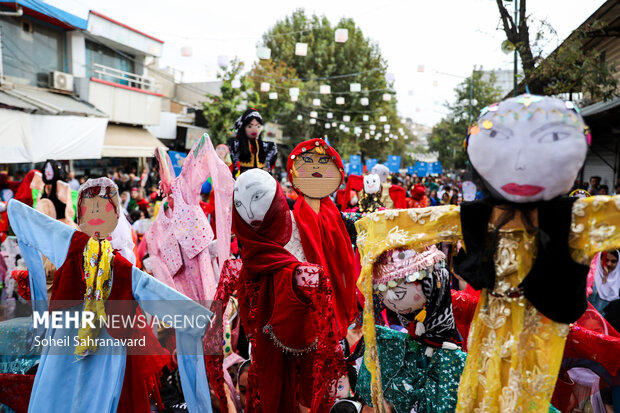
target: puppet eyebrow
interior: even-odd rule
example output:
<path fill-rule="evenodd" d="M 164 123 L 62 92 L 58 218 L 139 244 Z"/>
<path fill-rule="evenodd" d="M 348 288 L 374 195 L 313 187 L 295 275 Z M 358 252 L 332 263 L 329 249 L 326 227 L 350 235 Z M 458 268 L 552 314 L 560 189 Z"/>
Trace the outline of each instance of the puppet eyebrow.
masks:
<path fill-rule="evenodd" d="M 554 128 L 560 126 L 567 127 L 571 127 L 571 125 L 564 122 L 558 121 L 550 123 L 541 126 L 530 133 L 530 136 L 533 137 L 549 129 Z"/>
<path fill-rule="evenodd" d="M 489 129 L 488 130 L 490 131 L 494 129 L 496 129 L 505 133 L 509 134 L 511 137 L 514 136 L 514 133 L 512 129 L 510 128 L 505 127 L 500 124 L 494 123 L 492 127 Z"/>
<path fill-rule="evenodd" d="M 245 186 L 245 188 L 246 190 L 252 187 L 260 184 L 260 182 L 252 182 Z"/>

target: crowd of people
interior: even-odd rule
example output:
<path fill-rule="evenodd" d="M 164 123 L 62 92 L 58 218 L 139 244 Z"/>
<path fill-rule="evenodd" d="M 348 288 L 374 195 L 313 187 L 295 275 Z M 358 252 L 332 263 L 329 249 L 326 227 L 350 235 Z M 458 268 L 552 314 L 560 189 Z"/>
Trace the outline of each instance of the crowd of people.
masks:
<path fill-rule="evenodd" d="M 148 295 L 181 298 L 203 305 L 208 299 L 222 302 L 221 348 L 210 354 L 203 342 L 208 394 L 200 399 L 201 369 L 176 353 L 175 345 L 189 337 L 166 327 L 151 332 L 165 352 L 144 364 L 128 360 L 122 393 L 110 395 L 120 411 L 203 411 L 208 403 L 215 412 L 472 412 L 487 405 L 518 411 L 517 407 L 534 406 L 535 411 L 582 412 L 587 404 L 600 413 L 612 411 L 617 395 L 620 359 L 601 355 L 620 348 L 620 268 L 615 231 L 601 235 L 596 248 L 579 238 L 595 232 L 574 220 L 597 213 L 614 220 L 613 207 L 602 210 L 608 198 L 589 198 L 596 195 L 611 195 L 609 187 L 594 175 L 589 181 L 554 183 L 554 193 L 543 199 L 544 177 L 527 185 L 498 184 L 480 162 L 477 169 L 422 177 L 390 171 L 380 163 L 360 176 L 346 174 L 338 152 L 320 138 L 302 142 L 287 157 L 282 174 L 276 173 L 277 145 L 262 140 L 262 116 L 251 107 L 235 122 L 236 136 L 216 149 L 206 135 L 189 151 L 181 174 L 176 176 L 164 151 L 158 150 L 154 167 L 141 170 L 109 170 L 105 177 L 77 176 L 60 162 L 49 160 L 41 169 L 22 176 L 0 173 L 0 332 L 9 325 L 1 322 L 24 315 L 39 293 L 31 247 L 45 254 L 41 288 L 53 302 L 61 290 L 100 310 L 88 295 L 101 294 L 105 301 L 122 293 L 137 300 Z M 20 380 L 13 391 L 27 393 L 25 401 L 0 395 L 0 402 L 16 408 L 44 404 L 43 395 L 49 394 L 35 382 L 59 376 L 36 355 L 0 357 L 0 388 L 9 380 Z M 539 387 L 511 395 L 514 410 L 506 406 L 506 391 L 540 370 Z M 97 348 L 74 349 L 78 361 L 67 367 L 67 377 L 86 374 L 79 368 L 97 354 Z M 84 238 L 66 233 L 67 241 L 60 240 L 63 230 L 29 209 L 37 209 L 53 220 L 66 220 Z M 563 282 L 546 281 L 549 262 L 570 274 Z M 56 248 L 38 246 L 52 235 L 37 233 L 37 226 L 57 229 Z M 81 286 L 62 284 L 75 264 L 88 293 Z M 541 298 L 541 291 L 550 285 L 571 296 L 562 299 Z M 80 404 L 84 395 L 77 392 L 57 398 Z M 579 266 L 569 257 L 566 245 L 582 253 Z M 106 232 L 102 213 L 119 220 Z M 87 269 L 108 254 L 111 265 Z M 520 373 L 501 372 L 503 363 Z M 513 201 L 510 195 L 527 196 L 526 201 Z M 523 352 L 536 352 L 536 357 L 524 359 Z M 569 207 L 549 203 L 561 198 Z M 475 141 L 470 157 L 476 167 Z M 135 386 L 127 397 L 125 382 Z M 491 337 L 508 344 L 497 347 Z M 486 380 L 496 380 L 493 386 L 485 386 Z M 620 179 L 613 193 L 620 193 Z M 588 347 L 578 341 L 590 339 Z"/>

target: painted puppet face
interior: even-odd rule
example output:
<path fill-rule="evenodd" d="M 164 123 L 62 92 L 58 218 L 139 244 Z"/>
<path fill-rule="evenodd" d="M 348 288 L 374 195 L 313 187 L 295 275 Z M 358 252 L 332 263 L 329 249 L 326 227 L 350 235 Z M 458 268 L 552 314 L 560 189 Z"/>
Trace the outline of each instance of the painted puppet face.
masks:
<path fill-rule="evenodd" d="M 229 149 L 227 145 L 225 144 L 221 144 L 217 146 L 215 150 L 218 156 L 222 161 L 226 161 L 226 158 L 229 153 Z"/>
<path fill-rule="evenodd" d="M 235 183 L 234 194 L 234 205 L 241 218 L 255 229 L 259 228 L 274 199 L 277 187 L 277 183 L 273 177 L 265 171 L 258 169 L 251 169 L 241 174 L 237 179 Z"/>
<path fill-rule="evenodd" d="M 472 182 L 470 181 L 464 181 L 462 185 L 463 197 L 464 201 L 471 201 L 475 200 L 477 189 L 476 185 Z"/>
<path fill-rule="evenodd" d="M 585 159 L 587 148 L 582 117 L 573 109 L 572 104 L 555 98 L 526 95 L 522 95 L 501 102 L 488 108 L 479 119 L 477 125 L 473 127 L 469 138 L 468 151 L 471 162 L 481 176 L 500 196 L 509 201 L 521 203 L 552 199 L 569 191 Z"/>
<path fill-rule="evenodd" d="M 263 128 L 263 125 L 259 123 L 256 119 L 254 119 L 248 123 L 245 127 L 245 132 L 247 137 L 251 139 L 257 139 L 260 134 Z"/>
<path fill-rule="evenodd" d="M 380 191 L 381 187 L 381 183 L 379 175 L 375 174 L 370 174 L 365 176 L 364 177 L 364 183 L 363 181 L 364 188 L 364 192 L 368 194 L 374 194 Z"/>
<path fill-rule="evenodd" d="M 297 176 L 293 178 L 293 184 L 307 197 L 320 199 L 328 196 L 337 190 L 341 183 L 342 179 L 341 173 L 330 155 L 311 152 L 306 152 L 299 155 L 295 158 L 294 165 L 297 172 Z"/>
<path fill-rule="evenodd" d="M 423 292 L 421 283 L 416 281 L 416 282 L 408 282 L 402 283 L 395 287 L 383 292 L 379 291 L 378 295 L 386 307 L 395 312 L 401 314 L 410 314 L 424 307 L 426 300 L 425 296 Z"/>
<path fill-rule="evenodd" d="M 97 194 L 87 190 L 81 194 L 81 199 L 78 223 L 80 230 L 93 238 L 98 239 L 105 239 L 116 227 L 118 223 L 118 212 L 119 198 L 117 190 L 111 187 L 109 192 L 104 188 Z"/>

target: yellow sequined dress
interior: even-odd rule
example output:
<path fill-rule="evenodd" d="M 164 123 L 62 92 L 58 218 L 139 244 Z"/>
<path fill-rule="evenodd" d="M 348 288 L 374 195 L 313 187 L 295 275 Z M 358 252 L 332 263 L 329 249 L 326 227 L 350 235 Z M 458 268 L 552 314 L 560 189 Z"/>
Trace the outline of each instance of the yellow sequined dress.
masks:
<path fill-rule="evenodd" d="M 509 293 L 511 288 L 516 288 L 529 272 L 536 257 L 536 239 L 518 224 L 505 226 L 500 232 L 498 248 L 494 255 L 496 274 L 495 288 L 492 292 L 482 290 L 469 334 L 468 358 L 461 378 L 457 413 L 543 412 L 548 410 L 562 359 L 566 337 L 569 331 L 569 325 L 552 321 L 537 311 L 524 296 Z M 362 255 L 362 271 L 358 285 L 362 289 L 371 287 L 373 263 L 384 250 L 402 247 L 418 248 L 443 241 L 454 242 L 462 238 L 459 208 L 454 205 L 404 210 L 382 211 L 370 215 L 357 223 L 358 233 L 358 246 Z M 573 204 L 570 246 L 573 259 L 586 265 L 596 252 L 618 248 L 620 244 L 620 232 L 615 229 L 620 223 L 620 197 L 597 196 L 578 200 Z M 373 335 L 374 331 L 364 332 Z"/>

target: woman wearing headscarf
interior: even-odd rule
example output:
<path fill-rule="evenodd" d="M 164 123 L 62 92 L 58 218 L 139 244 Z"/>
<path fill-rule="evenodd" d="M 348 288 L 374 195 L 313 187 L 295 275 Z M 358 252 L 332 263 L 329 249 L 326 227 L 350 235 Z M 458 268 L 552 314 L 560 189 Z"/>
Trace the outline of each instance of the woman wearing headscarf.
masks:
<path fill-rule="evenodd" d="M 275 165 L 277 158 L 277 147 L 275 143 L 271 142 L 265 142 L 262 140 L 263 120 L 259 112 L 253 108 L 248 108 L 236 121 L 234 127 L 236 131 L 235 137 L 229 139 L 227 143 L 230 150 L 230 154 L 233 165 L 233 176 L 244 172 L 249 169 L 256 168 L 263 169 L 270 171 Z"/>
<path fill-rule="evenodd" d="M 619 298 L 620 282 L 620 269 L 617 265 L 618 263 L 619 251 L 615 250 L 598 254 L 596 258 L 596 267 L 593 292 L 588 299 L 596 309 L 602 313 L 606 306 L 611 302 Z"/>

